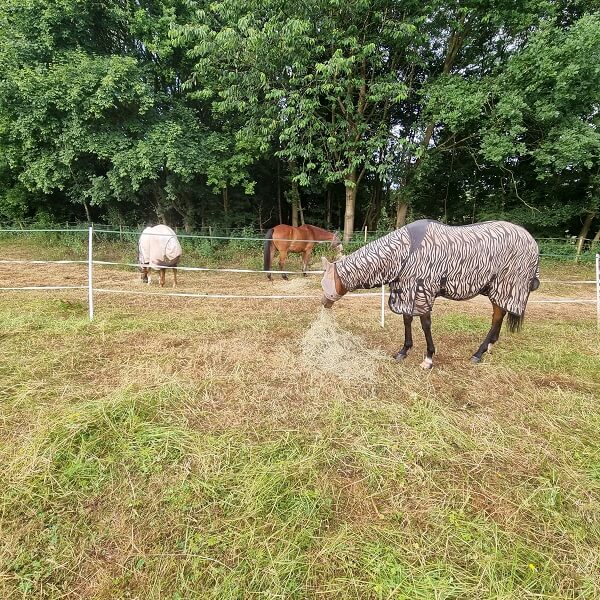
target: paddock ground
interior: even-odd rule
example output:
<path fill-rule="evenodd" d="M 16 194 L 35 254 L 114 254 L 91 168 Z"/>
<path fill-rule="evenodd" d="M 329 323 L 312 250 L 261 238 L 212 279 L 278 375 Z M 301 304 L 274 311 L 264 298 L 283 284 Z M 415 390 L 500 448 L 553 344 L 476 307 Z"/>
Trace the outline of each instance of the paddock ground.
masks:
<path fill-rule="evenodd" d="M 491 309 L 485 297 L 462 303 L 438 300 L 434 310 L 435 369 L 426 373 L 419 368 L 425 346 L 419 327 L 415 327 L 415 346 L 406 362 L 378 361 L 375 380 L 344 379 L 306 362 L 299 341 L 321 312 L 319 300 L 224 300 L 97 293 L 95 322 L 87 322 L 86 290 L 0 293 L 0 598 L 444 598 L 600 598 L 600 347 L 593 304 L 529 304 L 524 330 L 517 334 L 503 334 L 494 353 L 475 366 L 468 359 L 487 331 Z M 237 294 L 319 294 L 319 277 L 269 282 L 260 274 L 181 273 L 178 292 Z M 401 319 L 386 311 L 386 328 L 379 327 L 379 298 L 343 300 L 334 309 L 338 325 L 364 342 L 365 349 L 394 353 L 402 343 Z M 85 285 L 85 265 L 26 267 L 2 264 L 1 285 Z M 95 267 L 95 287 L 148 292 L 132 269 Z M 593 285 L 544 284 L 530 299 L 594 298 Z M 592 267 L 544 263 L 541 276 L 547 279 L 593 279 Z M 27 248 L 3 249 L 3 258 L 27 258 Z"/>

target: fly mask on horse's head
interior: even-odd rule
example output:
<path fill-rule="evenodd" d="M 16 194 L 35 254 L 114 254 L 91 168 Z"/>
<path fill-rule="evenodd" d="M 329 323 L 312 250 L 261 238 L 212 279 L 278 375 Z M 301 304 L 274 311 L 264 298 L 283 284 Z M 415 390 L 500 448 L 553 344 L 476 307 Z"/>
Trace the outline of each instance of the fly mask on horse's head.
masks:
<path fill-rule="evenodd" d="M 324 273 L 321 283 L 322 288 L 324 293 L 323 294 L 322 303 L 325 308 L 331 308 L 334 302 L 340 299 L 344 295 L 339 293 L 336 285 L 335 268 L 335 264 L 330 262 L 324 257 L 322 257 L 322 262 Z"/>

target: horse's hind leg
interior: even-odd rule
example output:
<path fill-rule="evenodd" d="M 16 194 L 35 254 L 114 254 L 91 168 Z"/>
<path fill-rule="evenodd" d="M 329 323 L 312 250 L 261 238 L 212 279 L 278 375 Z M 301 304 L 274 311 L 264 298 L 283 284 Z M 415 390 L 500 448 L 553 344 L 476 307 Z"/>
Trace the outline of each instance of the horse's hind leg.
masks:
<path fill-rule="evenodd" d="M 425 335 L 426 340 L 427 350 L 426 356 L 420 366 L 424 369 L 431 369 L 433 366 L 433 356 L 435 352 L 435 348 L 432 337 L 431 328 L 431 312 L 427 312 L 426 314 L 420 316 L 421 323 L 423 331 Z"/>
<path fill-rule="evenodd" d="M 412 315 L 403 315 L 404 326 L 405 330 L 405 334 L 403 347 L 394 355 L 394 360 L 400 361 L 406 358 L 409 350 L 413 346 L 412 331 L 412 321 L 413 319 Z"/>
<path fill-rule="evenodd" d="M 308 268 L 308 265 L 312 250 L 313 246 L 311 244 L 303 253 L 302 270 L 303 276 L 307 276 L 306 272 Z"/>
<path fill-rule="evenodd" d="M 276 250 L 275 244 L 272 240 L 269 250 L 270 254 L 270 259 L 269 264 L 271 265 L 270 269 L 272 269 L 272 267 Z M 269 281 L 272 281 L 272 273 L 268 273 L 267 277 Z"/>
<path fill-rule="evenodd" d="M 495 304 L 492 303 L 493 308 L 492 325 L 486 337 L 478 349 L 471 358 L 471 362 L 475 363 L 479 363 L 483 355 L 486 351 L 491 352 L 494 343 L 498 340 L 503 320 L 506 314 L 506 311 Z"/>
<path fill-rule="evenodd" d="M 177 268 L 174 268 L 172 269 L 173 273 L 173 287 L 174 289 L 177 285 Z"/>
<path fill-rule="evenodd" d="M 285 262 L 287 258 L 287 251 L 283 250 L 279 250 L 279 264 L 280 270 L 284 270 Z M 281 277 L 285 280 L 288 280 L 288 275 L 284 273 Z"/>
<path fill-rule="evenodd" d="M 159 274 L 159 284 L 161 288 L 164 287 L 165 281 L 165 269 L 160 269 Z"/>

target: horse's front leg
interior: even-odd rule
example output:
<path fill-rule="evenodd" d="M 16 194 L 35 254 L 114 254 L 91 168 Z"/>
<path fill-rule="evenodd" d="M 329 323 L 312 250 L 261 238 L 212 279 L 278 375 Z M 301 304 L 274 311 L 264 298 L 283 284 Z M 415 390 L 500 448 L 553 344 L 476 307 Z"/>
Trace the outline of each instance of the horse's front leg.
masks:
<path fill-rule="evenodd" d="M 148 283 L 148 268 L 144 267 L 142 267 L 141 272 L 141 279 L 142 283 Z"/>
<path fill-rule="evenodd" d="M 406 358 L 409 350 L 413 346 L 412 331 L 412 324 L 413 316 L 404 314 L 403 317 L 405 333 L 404 340 L 404 344 L 402 348 L 394 355 L 394 360 L 400 361 Z"/>
<path fill-rule="evenodd" d="M 492 325 L 486 337 L 478 349 L 471 358 L 471 363 L 479 363 L 483 355 L 486 351 L 491 352 L 494 343 L 498 341 L 503 320 L 506 314 L 506 311 L 495 304 L 492 303 L 493 308 Z"/>
<path fill-rule="evenodd" d="M 173 287 L 174 289 L 177 285 L 177 268 L 173 268 Z"/>
<path fill-rule="evenodd" d="M 432 337 L 431 330 L 431 312 L 427 312 L 426 314 L 420 316 L 421 324 L 426 340 L 427 351 L 426 356 L 420 366 L 424 369 L 431 369 L 433 366 L 433 356 L 435 352 L 435 348 Z"/>
<path fill-rule="evenodd" d="M 165 281 L 165 269 L 160 269 L 159 274 L 159 284 L 161 288 L 164 287 Z"/>

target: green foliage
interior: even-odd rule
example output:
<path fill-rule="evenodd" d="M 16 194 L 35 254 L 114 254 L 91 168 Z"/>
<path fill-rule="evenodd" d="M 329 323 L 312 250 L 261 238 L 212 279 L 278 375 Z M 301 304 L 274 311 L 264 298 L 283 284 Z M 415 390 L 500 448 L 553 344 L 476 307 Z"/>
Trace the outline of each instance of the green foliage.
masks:
<path fill-rule="evenodd" d="M 591 213 L 594 234 L 599 225 L 598 159 L 600 152 L 597 111 L 600 76 L 598 65 L 600 26 L 595 2 L 470 2 L 457 6 L 436 0 L 398 5 L 385 0 L 344 4 L 334 0 L 299 2 L 226 0 L 212 4 L 191 0 L 98 3 L 91 0 L 0 0 L 0 220 L 17 222 L 90 220 L 134 225 L 160 220 L 190 228 L 206 224 L 258 228 L 289 220 L 289 207 L 282 199 L 297 184 L 307 222 L 341 228 L 346 216 L 365 221 L 374 230 L 384 212 L 392 224 L 399 201 L 410 205 L 409 217 L 427 216 L 457 223 L 492 217 L 512 219 L 545 234 L 576 228 Z M 347 238 L 354 226 L 345 221 Z"/>

